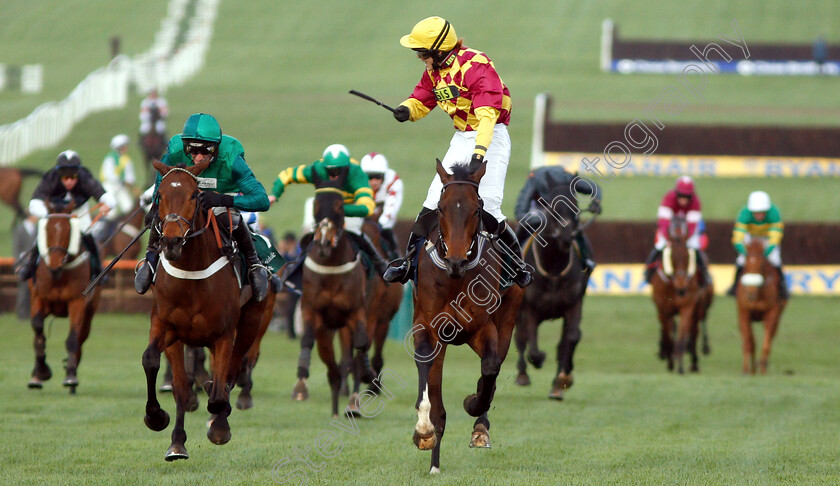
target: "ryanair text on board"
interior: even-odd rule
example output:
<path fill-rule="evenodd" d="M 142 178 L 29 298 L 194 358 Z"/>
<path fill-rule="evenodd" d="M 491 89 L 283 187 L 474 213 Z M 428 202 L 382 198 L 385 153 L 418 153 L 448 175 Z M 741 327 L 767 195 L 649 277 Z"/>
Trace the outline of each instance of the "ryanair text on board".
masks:
<path fill-rule="evenodd" d="M 643 264 L 601 264 L 596 267 L 590 279 L 587 294 L 629 295 L 650 293 L 650 286 L 643 280 Z M 792 294 L 840 296 L 840 265 L 810 265 L 808 266 L 785 266 L 784 270 L 788 287 Z M 724 294 L 733 281 L 734 275 L 734 265 L 710 265 L 710 272 L 715 285 L 715 294 Z"/>
<path fill-rule="evenodd" d="M 629 161 L 622 161 L 622 167 L 611 172 L 620 176 L 665 176 L 676 177 L 681 175 L 719 177 L 840 177 L 840 159 L 809 157 L 765 157 L 657 155 L 632 154 Z M 585 172 L 583 159 L 594 160 L 597 156 L 602 158 L 601 168 L 606 166 L 603 162 L 604 154 L 562 152 L 545 152 L 544 157 L 545 165 L 560 165 L 571 171 Z"/>

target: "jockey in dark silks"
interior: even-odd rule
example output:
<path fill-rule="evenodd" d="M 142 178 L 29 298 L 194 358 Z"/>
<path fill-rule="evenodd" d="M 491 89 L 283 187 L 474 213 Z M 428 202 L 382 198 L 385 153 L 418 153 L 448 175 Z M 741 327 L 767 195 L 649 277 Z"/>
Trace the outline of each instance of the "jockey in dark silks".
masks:
<path fill-rule="evenodd" d="M 243 145 L 234 137 L 223 135 L 216 119 L 209 114 L 197 113 L 190 116 L 184 126 L 183 133 L 172 137 L 161 163 L 172 166 L 183 164 L 189 166 L 196 165 L 209 157 L 213 162 L 199 175 L 199 186 L 202 190 L 200 201 L 203 209 L 222 208 L 247 211 L 266 211 L 270 207 L 265 189 L 255 178 L 244 158 Z M 232 235 L 249 267 L 248 277 L 257 301 L 265 299 L 268 289 L 268 272 L 258 257 L 247 224 L 243 221 L 233 229 Z M 151 285 L 158 259 L 159 232 L 153 230 L 150 235 L 146 256 L 135 277 L 135 290 L 143 295 Z M 155 185 L 155 194 L 162 178 L 158 173 Z M 156 216 L 157 207 L 153 204 L 150 214 Z"/>
<path fill-rule="evenodd" d="M 574 181 L 578 174 L 570 173 L 560 166 L 546 166 L 531 171 L 525 184 L 518 195 L 515 208 L 515 216 L 520 223 L 531 210 L 540 207 L 537 201 L 541 198 L 545 200 L 547 204 L 551 203 L 550 198 L 555 194 L 558 187 L 568 186 L 573 194 L 584 194 L 592 197 L 587 210 L 594 214 L 600 214 L 601 210 L 600 201 L 600 189 L 592 183 L 580 180 Z M 591 244 L 583 231 L 577 231 L 576 240 L 580 249 L 582 262 L 586 266 L 588 273 L 592 272 L 596 265 L 592 258 L 593 254 Z M 517 237 L 522 246 L 531 235 L 527 227 L 536 228 L 540 226 L 538 221 L 528 225 L 520 224 L 517 230 Z"/>

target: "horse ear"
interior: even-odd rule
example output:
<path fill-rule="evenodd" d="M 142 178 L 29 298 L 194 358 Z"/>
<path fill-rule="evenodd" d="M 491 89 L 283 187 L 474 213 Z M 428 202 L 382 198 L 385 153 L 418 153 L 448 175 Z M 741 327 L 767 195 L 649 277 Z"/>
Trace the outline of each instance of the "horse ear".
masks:
<path fill-rule="evenodd" d="M 440 159 L 436 159 L 436 171 L 440 178 L 442 183 L 445 184 L 451 181 L 452 175 L 447 172 L 444 168 Z"/>
<path fill-rule="evenodd" d="M 187 168 L 187 171 L 196 176 L 200 174 L 209 166 L 213 159 L 209 158 L 199 163 Z"/>
<path fill-rule="evenodd" d="M 163 176 L 172 168 L 156 159 L 153 159 L 152 162 L 154 168 Z"/>
<path fill-rule="evenodd" d="M 482 178 L 486 172 L 487 163 L 486 161 L 481 164 L 477 170 L 476 170 L 470 175 L 470 179 L 475 183 L 479 183 Z"/>

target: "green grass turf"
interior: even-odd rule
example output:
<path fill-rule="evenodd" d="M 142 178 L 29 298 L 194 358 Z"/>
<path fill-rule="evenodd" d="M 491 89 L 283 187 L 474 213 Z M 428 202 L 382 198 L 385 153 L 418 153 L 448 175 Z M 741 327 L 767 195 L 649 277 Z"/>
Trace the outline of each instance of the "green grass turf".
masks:
<path fill-rule="evenodd" d="M 183 86 L 169 89 L 171 131 L 176 133 L 188 115 L 200 110 L 216 114 L 224 131 L 243 141 L 248 161 L 260 181 L 269 189 L 282 168 L 314 161 L 330 143 L 343 142 L 357 158 L 370 151 L 383 152 L 407 184 L 401 218 L 415 217 L 433 174 L 433 160 L 444 155 L 453 129 L 449 118 L 437 110 L 418 123 L 397 124 L 384 109 L 347 94 L 348 89 L 358 89 L 394 106 L 406 97 L 422 74 L 422 64 L 397 41 L 418 20 L 433 13 L 448 17 L 469 46 L 485 51 L 493 60 L 513 95 L 512 155 L 506 183 L 504 212 L 512 217 L 515 196 L 524 182 L 529 166 L 534 96 L 545 91 L 554 96 L 554 118 L 566 120 L 602 120 L 630 122 L 664 89 L 678 83 L 675 76 L 638 75 L 624 76 L 600 72 L 598 65 L 601 21 L 611 16 L 626 37 L 672 38 L 711 41 L 722 34 L 733 35 L 732 18 L 737 21 L 746 42 L 787 41 L 809 43 L 820 33 L 830 42 L 840 42 L 840 35 L 830 20 L 840 15 L 840 3 L 822 1 L 788 2 L 781 0 L 655 2 L 644 7 L 625 1 L 511 3 L 498 0 L 483 2 L 480 9 L 469 3 L 430 1 L 420 6 L 395 2 L 370 3 L 328 1 L 314 4 L 260 1 L 222 2 L 205 68 Z M 36 97 L 0 92 L 0 121 L 18 119 L 46 100 L 62 100 L 86 73 L 107 63 L 109 37 L 116 34 L 123 36 L 123 52 L 132 55 L 145 51 L 151 44 L 166 2 L 159 0 L 123 7 L 102 2 L 14 2 L 0 14 L 0 62 L 44 62 L 46 80 L 45 93 Z M 710 76 L 703 103 L 691 102 L 681 114 L 662 119 L 667 124 L 700 122 L 787 125 L 837 125 L 840 85 L 829 78 Z M 698 181 L 707 219 L 732 219 L 752 189 L 767 189 L 787 220 L 835 221 L 838 202 L 837 179 L 705 179 Z M 81 153 L 84 163 L 97 172 L 111 137 L 117 132 L 136 133 L 140 95 L 132 95 L 126 108 L 96 114 L 82 121 L 59 147 L 38 151 L 17 165 L 49 168 L 60 150 L 71 147 Z M 660 196 L 674 181 L 664 178 L 619 179 L 604 187 L 604 219 L 653 220 Z M 299 230 L 303 200 L 312 194 L 310 186 L 291 187 L 263 219 L 278 231 Z M 10 212 L 0 209 L 0 254 L 11 254 L 5 233 Z M 139 162 L 140 153 L 133 145 L 130 154 Z M 35 184 L 30 182 L 24 192 L 27 199 Z"/>
<path fill-rule="evenodd" d="M 399 341 L 387 341 L 386 366 L 405 380 L 407 386 L 389 385 L 395 396 L 374 419 L 358 419 L 358 436 L 337 432 L 344 448 L 334 458 L 313 460 L 322 470 L 315 472 L 296 462 L 278 470 L 279 478 L 303 466 L 311 484 L 427 484 L 837 484 L 840 385 L 836 372 L 836 299 L 796 297 L 789 305 L 774 344 L 768 376 L 741 376 L 740 342 L 731 299 L 717 299 L 708 324 L 713 354 L 701 358 L 701 374 L 671 375 L 655 356 L 658 336 L 652 303 L 646 298 L 593 297 L 585 302 L 582 340 L 576 358 L 575 384 L 562 403 L 547 400 L 554 356 L 542 370 L 530 370 L 533 385 L 525 389 L 515 385 L 515 349 L 504 364 L 490 415 L 492 450 L 476 450 L 467 448 L 473 421 L 462 409 L 461 400 L 474 389 L 479 373 L 479 359 L 467 348 L 450 348 L 445 360 L 444 397 L 448 412 L 447 432 L 442 443 L 442 475 L 428 479 L 429 454 L 417 451 L 411 443 L 415 415 L 416 369 Z M 109 314 L 96 316 L 80 369 L 78 394 L 70 397 L 60 385 L 66 321 L 60 318 L 48 324 L 47 356 L 56 376 L 40 391 L 25 390 L 33 358 L 29 326 L 6 315 L 0 319 L 4 337 L 0 361 L 0 385 L 6 392 L 0 404 L 0 484 L 272 484 L 272 468 L 280 460 L 312 445 L 323 430 L 332 430 L 324 366 L 314 357 L 309 402 L 291 402 L 298 343 L 271 332 L 264 339 L 261 359 L 255 372 L 254 409 L 231 414 L 233 440 L 225 446 L 213 446 L 204 436 L 205 396 L 198 412 L 186 416 L 190 460 L 167 463 L 163 460 L 171 430 L 154 434 L 143 425 L 144 379 L 140 358 L 147 340 L 148 317 Z M 560 331 L 559 323 L 546 323 L 541 332 L 541 346 L 551 356 Z M 171 414 L 175 409 L 170 395 L 164 395 L 160 401 Z"/>

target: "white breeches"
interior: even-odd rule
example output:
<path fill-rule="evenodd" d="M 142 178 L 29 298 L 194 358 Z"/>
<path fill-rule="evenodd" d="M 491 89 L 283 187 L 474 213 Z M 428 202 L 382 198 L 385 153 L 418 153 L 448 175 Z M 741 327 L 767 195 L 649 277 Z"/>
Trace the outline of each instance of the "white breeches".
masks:
<path fill-rule="evenodd" d="M 481 179 L 479 187 L 479 194 L 483 201 L 483 209 L 493 215 L 499 222 L 506 219 L 501 210 L 501 206 L 503 199 L 505 179 L 511 152 L 511 142 L 506 126 L 502 124 L 496 124 L 494 130 L 494 135 L 485 157 L 487 166 L 485 175 Z M 458 163 L 469 163 L 475 148 L 475 140 L 477 132 L 456 131 L 451 141 L 450 146 L 442 161 L 442 165 L 448 172 L 451 166 Z M 427 197 L 422 206 L 432 210 L 436 209 L 443 186 L 437 173 L 428 190 Z"/>

